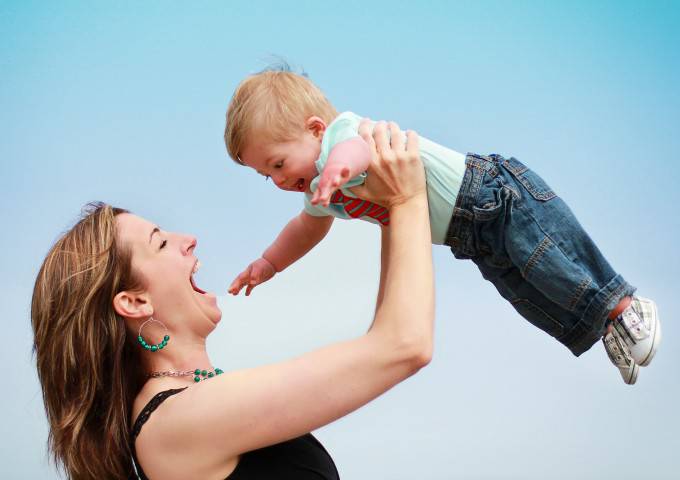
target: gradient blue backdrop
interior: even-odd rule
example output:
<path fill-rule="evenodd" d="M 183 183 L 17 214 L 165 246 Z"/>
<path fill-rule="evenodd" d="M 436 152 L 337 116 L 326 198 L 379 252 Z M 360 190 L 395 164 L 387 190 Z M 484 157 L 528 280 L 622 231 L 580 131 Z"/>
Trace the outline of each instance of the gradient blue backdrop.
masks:
<path fill-rule="evenodd" d="M 0 296 L 3 346 L 0 356 L 4 374 L 0 478 L 58 478 L 44 451 L 47 429 L 32 357 L 29 309 L 32 284 L 43 256 L 59 233 L 73 223 L 83 203 L 98 199 L 131 209 L 165 227 L 197 234 L 203 264 L 199 284 L 223 293 L 232 277 L 261 251 L 300 205 L 297 195 L 281 192 L 227 158 L 222 138 L 226 105 L 235 86 L 247 74 L 261 69 L 275 53 L 304 68 L 338 107 L 376 118 L 392 119 L 456 150 L 514 155 L 538 170 L 566 200 L 616 268 L 660 306 L 665 338 L 657 358 L 634 387 L 624 386 L 599 344 L 579 359 L 517 316 L 467 262 L 455 262 L 446 248 L 435 249 L 437 281 L 437 340 L 434 360 L 428 368 L 365 408 L 317 432 L 347 479 L 671 479 L 680 476 L 678 337 L 679 204 L 680 2 L 647 2 L 399 2 L 44 2 L 0 1 L 0 202 L 2 269 Z M 226 370 L 279 360 L 329 342 L 361 334 L 370 323 L 378 275 L 378 229 L 360 222 L 338 222 L 330 236 L 313 254 L 256 291 L 251 298 L 225 299 L 223 323 L 208 344 L 214 363 Z M 348 271 L 343 255 L 356 256 L 358 269 Z M 211 412 L 186 412 L 208 422 Z M 333 305 L 343 302 L 343 315 Z"/>

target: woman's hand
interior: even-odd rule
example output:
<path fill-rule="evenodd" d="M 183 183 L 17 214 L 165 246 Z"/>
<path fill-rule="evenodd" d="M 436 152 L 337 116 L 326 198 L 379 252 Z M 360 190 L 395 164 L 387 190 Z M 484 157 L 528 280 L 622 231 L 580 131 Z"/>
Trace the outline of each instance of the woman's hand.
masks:
<path fill-rule="evenodd" d="M 395 122 L 377 122 L 374 127 L 369 119 L 363 119 L 359 128 L 359 134 L 367 143 L 372 156 L 365 184 L 351 189 L 357 195 L 362 198 L 381 205 L 389 209 L 410 199 L 421 196 L 426 197 L 426 189 L 424 169 L 420 159 L 418 137 L 414 131 L 408 131 L 405 136 Z"/>

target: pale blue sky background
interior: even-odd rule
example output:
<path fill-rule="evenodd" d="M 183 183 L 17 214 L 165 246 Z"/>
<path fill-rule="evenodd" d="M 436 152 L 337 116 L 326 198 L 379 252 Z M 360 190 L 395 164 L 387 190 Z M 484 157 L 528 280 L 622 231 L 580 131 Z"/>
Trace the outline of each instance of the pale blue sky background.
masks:
<path fill-rule="evenodd" d="M 391 120 L 457 150 L 514 155 L 540 172 L 566 200 L 613 264 L 644 295 L 657 299 L 664 324 L 664 343 L 651 368 L 642 370 L 637 386 L 625 387 L 599 344 L 579 359 L 516 315 L 468 262 L 457 262 L 445 248 L 435 249 L 438 300 L 435 359 L 427 369 L 360 411 L 316 433 L 336 460 L 342 479 L 678 479 L 680 379 L 677 323 L 679 254 L 680 32 L 680 2 L 379 2 L 44 2 L 0 1 L 0 203 L 2 270 L 0 305 L 4 346 L 0 353 L 5 379 L 1 401 L 0 478 L 57 479 L 45 456 L 46 423 L 30 350 L 29 306 L 32 284 L 43 256 L 58 234 L 71 224 L 86 201 L 102 200 L 133 210 L 169 229 L 191 232 L 200 238 L 197 252 L 204 265 L 198 280 L 203 287 L 223 293 L 235 273 L 258 255 L 302 202 L 295 194 L 281 192 L 227 158 L 222 138 L 227 101 L 242 76 L 261 69 L 271 53 L 304 67 L 339 109 Z M 331 235 L 315 252 L 246 299 L 226 300 L 222 325 L 208 343 L 215 365 L 230 369 L 281 359 L 364 331 L 370 323 L 378 275 L 378 229 L 360 222 L 337 222 Z"/>

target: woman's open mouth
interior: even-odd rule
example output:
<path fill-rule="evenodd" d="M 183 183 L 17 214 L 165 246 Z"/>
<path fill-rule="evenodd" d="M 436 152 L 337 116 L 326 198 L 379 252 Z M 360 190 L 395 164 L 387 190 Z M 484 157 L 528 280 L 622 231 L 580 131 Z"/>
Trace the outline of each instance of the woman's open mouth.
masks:
<path fill-rule="evenodd" d="M 206 291 L 203 290 L 198 287 L 195 283 L 193 276 L 199 269 L 200 267 L 200 262 L 197 260 L 192 270 L 190 277 L 190 283 L 194 291 L 195 291 L 201 294 L 206 294 Z"/>

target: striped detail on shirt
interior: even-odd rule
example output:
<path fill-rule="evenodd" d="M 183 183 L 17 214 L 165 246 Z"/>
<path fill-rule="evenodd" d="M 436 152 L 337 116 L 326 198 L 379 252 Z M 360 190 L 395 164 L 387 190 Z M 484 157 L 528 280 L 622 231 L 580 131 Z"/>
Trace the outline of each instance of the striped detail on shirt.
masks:
<path fill-rule="evenodd" d="M 336 191 L 331 197 L 330 202 L 334 204 L 341 204 L 349 216 L 353 218 L 369 217 L 376 220 L 385 226 L 389 226 L 389 213 L 387 209 L 381 206 L 365 200 L 344 195 L 341 191 Z"/>

